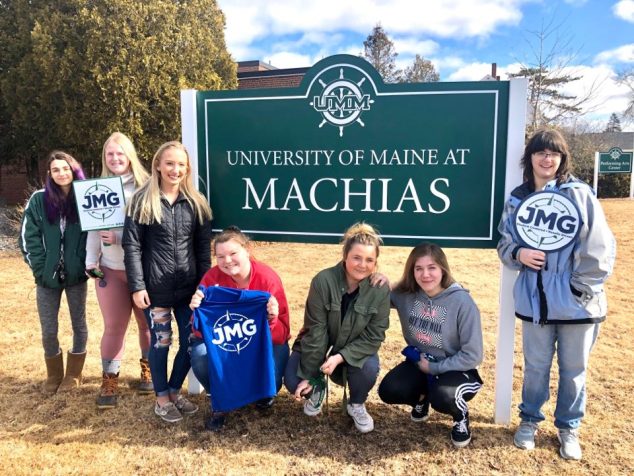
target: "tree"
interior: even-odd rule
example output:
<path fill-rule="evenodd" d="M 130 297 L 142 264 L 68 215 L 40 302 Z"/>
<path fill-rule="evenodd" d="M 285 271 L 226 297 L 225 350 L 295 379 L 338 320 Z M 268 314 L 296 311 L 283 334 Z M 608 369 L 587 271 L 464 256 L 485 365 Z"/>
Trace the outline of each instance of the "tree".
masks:
<path fill-rule="evenodd" d="M 618 82 L 628 88 L 628 104 L 623 114 L 623 118 L 630 121 L 634 121 L 634 69 L 630 69 L 632 70 L 625 71 L 619 74 L 618 78 Z"/>
<path fill-rule="evenodd" d="M 3 57 L 0 61 L 0 119 L 9 133 L 0 137 L 0 147 L 12 151 L 11 156 L 32 161 L 54 148 L 66 148 L 94 172 L 99 163 L 101 146 L 111 132 L 118 130 L 130 135 L 142 157 L 149 158 L 162 142 L 180 137 L 180 90 L 188 88 L 203 89 L 230 89 L 236 86 L 236 67 L 226 49 L 224 37 L 224 17 L 215 0 L 191 0 L 187 2 L 168 0 L 141 2 L 133 0 L 59 0 L 46 1 L 15 0 L 0 3 L 1 26 L 0 41 Z M 5 51 L 12 53 L 5 59 Z"/>
<path fill-rule="evenodd" d="M 364 47 L 364 51 L 362 55 L 377 71 L 386 83 L 395 83 L 400 81 L 402 76 L 402 71 L 397 69 L 395 61 L 398 54 L 395 50 L 395 46 L 379 23 L 373 28 L 372 32 L 363 43 Z"/>
<path fill-rule="evenodd" d="M 571 37 L 560 36 L 559 27 L 551 22 L 541 26 L 540 30 L 528 32 L 531 38 L 527 40 L 533 56 L 525 61 L 519 60 L 521 67 L 517 73 L 509 74 L 510 77 L 524 77 L 529 78 L 527 135 L 531 135 L 536 129 L 545 125 L 553 125 L 581 114 L 597 90 L 598 84 L 593 84 L 581 97 L 565 93 L 564 89 L 567 84 L 582 79 L 570 66 L 577 57 L 577 52 L 570 49 Z"/>
<path fill-rule="evenodd" d="M 419 82 L 435 82 L 439 81 L 439 75 L 436 71 L 434 65 L 428 60 L 417 54 L 411 67 L 406 67 L 403 78 L 404 82 L 414 83 Z"/>
<path fill-rule="evenodd" d="M 604 132 L 622 132 L 621 124 L 619 118 L 616 113 L 612 113 L 609 119 L 606 127 Z"/>

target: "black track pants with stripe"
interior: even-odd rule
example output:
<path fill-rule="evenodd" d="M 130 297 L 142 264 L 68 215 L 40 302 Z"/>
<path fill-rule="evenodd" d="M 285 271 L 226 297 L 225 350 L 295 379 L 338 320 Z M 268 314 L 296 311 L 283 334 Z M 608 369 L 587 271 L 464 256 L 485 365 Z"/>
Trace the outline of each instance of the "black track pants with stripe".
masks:
<path fill-rule="evenodd" d="M 409 361 L 404 361 L 388 372 L 380 384 L 378 391 L 379 397 L 387 404 L 405 404 L 414 406 L 424 399 L 429 401 L 433 409 L 438 412 L 451 415 L 456 422 L 462 420 L 468 411 L 467 402 L 471 400 L 480 389 L 483 383 L 476 369 L 465 371 L 451 371 L 436 376 L 424 374 L 417 365 Z"/>

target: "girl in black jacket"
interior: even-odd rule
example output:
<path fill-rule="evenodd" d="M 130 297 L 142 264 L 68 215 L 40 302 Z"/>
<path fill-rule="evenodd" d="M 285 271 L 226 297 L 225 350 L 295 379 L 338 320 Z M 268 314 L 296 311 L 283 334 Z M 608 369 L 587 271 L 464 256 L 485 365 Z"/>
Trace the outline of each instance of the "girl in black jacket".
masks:
<path fill-rule="evenodd" d="M 210 268 L 211 210 L 204 196 L 194 189 L 192 182 L 190 160 L 185 147 L 177 141 L 164 143 L 153 157 L 151 179 L 135 193 L 128 207 L 122 242 L 125 254 L 125 266 L 129 287 L 135 304 L 144 310 L 151 329 L 151 345 L 148 358 L 156 396 L 155 413 L 166 422 L 176 422 L 182 420 L 182 415 L 195 413 L 199 408 L 178 393 L 190 368 L 190 361 L 187 349 L 189 336 L 191 331 L 189 301 L 203 275 Z M 174 316 L 179 330 L 179 349 L 176 355 L 169 380 L 167 376 L 167 360 L 172 338 L 171 321 Z"/>

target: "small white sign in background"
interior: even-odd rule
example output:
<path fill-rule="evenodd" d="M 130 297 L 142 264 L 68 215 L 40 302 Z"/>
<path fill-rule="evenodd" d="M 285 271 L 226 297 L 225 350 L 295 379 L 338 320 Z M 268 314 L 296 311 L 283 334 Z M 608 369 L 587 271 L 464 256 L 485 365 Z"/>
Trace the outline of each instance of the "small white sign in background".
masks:
<path fill-rule="evenodd" d="M 123 227 L 125 218 L 125 198 L 121 178 L 117 176 L 74 181 L 73 184 L 81 227 L 82 231 L 100 230 Z"/>

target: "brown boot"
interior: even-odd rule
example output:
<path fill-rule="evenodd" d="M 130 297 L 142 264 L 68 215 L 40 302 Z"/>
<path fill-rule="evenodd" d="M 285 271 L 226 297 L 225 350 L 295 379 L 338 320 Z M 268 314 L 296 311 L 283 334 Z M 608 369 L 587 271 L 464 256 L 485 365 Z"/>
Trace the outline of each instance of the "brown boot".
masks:
<path fill-rule="evenodd" d="M 117 407 L 117 400 L 118 380 L 119 374 L 110 374 L 104 372 L 103 375 L 101 389 L 96 401 L 98 409 L 107 409 Z"/>
<path fill-rule="evenodd" d="M 56 393 L 63 379 L 64 375 L 63 358 L 61 350 L 58 354 L 52 357 L 45 357 L 45 359 L 47 370 L 47 380 L 43 383 L 42 388 L 44 394 L 51 395 Z"/>
<path fill-rule="evenodd" d="M 140 381 L 138 388 L 138 393 L 142 395 L 150 394 L 154 392 L 153 384 L 150 369 L 149 363 L 147 359 L 141 358 L 140 363 L 141 368 Z"/>
<path fill-rule="evenodd" d="M 82 372 L 86 356 L 86 352 L 80 353 L 74 353 L 68 352 L 67 357 L 66 373 L 58 389 L 58 392 L 67 391 L 79 387 L 82 381 Z"/>

